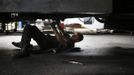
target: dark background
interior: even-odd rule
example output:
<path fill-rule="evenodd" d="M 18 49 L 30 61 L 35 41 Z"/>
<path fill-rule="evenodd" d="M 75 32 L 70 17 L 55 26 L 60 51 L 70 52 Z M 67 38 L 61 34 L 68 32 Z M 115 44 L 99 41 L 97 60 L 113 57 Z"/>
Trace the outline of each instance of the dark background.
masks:
<path fill-rule="evenodd" d="M 110 13 L 112 9 L 112 0 L 0 0 L 0 12 L 41 12 L 45 13 L 56 12 L 83 12 L 98 13 Z"/>

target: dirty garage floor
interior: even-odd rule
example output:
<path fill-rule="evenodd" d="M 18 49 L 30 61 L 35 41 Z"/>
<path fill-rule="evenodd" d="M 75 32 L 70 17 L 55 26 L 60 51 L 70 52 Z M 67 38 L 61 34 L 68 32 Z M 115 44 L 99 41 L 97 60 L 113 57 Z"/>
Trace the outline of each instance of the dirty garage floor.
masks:
<path fill-rule="evenodd" d="M 134 73 L 134 59 L 133 61 L 134 53 L 134 36 L 132 35 L 121 35 L 117 34 L 119 35 L 84 35 L 85 39 L 81 42 L 76 44 L 76 47 L 81 47 L 81 50 L 76 52 L 72 52 L 55 54 L 46 53 L 40 54 L 33 54 L 29 57 L 20 59 L 14 59 L 12 58 L 12 54 L 14 53 L 17 48 L 11 45 L 11 42 L 14 41 L 19 41 L 21 37 L 19 36 L 21 35 L 1 35 L 0 38 L 0 75 L 133 75 Z M 36 44 L 32 39 L 32 44 L 36 45 Z"/>

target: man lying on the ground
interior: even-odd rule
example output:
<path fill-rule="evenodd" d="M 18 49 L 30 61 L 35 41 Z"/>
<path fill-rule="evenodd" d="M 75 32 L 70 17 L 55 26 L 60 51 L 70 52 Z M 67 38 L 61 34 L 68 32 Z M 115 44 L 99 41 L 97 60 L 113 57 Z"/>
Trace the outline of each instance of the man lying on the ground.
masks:
<path fill-rule="evenodd" d="M 52 28 L 55 35 L 56 36 L 53 36 L 45 34 L 39 30 L 36 26 L 32 26 L 29 24 L 27 24 L 24 28 L 22 35 L 21 41 L 19 42 L 12 42 L 13 45 L 17 47 L 19 47 L 22 49 L 19 52 L 14 54 L 15 59 L 16 58 L 20 58 L 29 56 L 31 52 L 31 48 L 33 48 L 33 47 L 30 43 L 30 42 L 33 37 L 33 41 L 34 39 L 37 43 L 40 49 L 40 51 L 46 51 L 46 52 L 53 48 L 55 50 L 51 50 L 55 53 L 64 52 L 70 48 L 73 48 L 75 43 L 78 42 L 82 41 L 83 39 L 83 35 L 80 33 L 75 33 L 71 35 L 73 36 L 71 36 L 63 31 L 56 22 L 53 22 L 51 25 Z"/>

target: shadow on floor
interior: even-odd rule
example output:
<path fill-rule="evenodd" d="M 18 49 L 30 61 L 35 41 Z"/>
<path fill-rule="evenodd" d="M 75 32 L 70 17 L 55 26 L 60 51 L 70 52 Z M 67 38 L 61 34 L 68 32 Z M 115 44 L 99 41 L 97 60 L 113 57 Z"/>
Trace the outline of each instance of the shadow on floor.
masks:
<path fill-rule="evenodd" d="M 31 56 L 26 58 L 20 59 L 10 59 L 6 57 L 0 60 L 0 75 L 37 75 L 74 75 L 124 75 L 122 74 L 130 75 L 134 74 L 134 63 L 133 58 L 134 54 L 133 51 L 134 49 L 132 48 L 110 47 L 112 48 L 107 48 L 107 52 L 111 54 L 107 55 L 98 56 L 88 55 L 84 56 L 76 55 L 71 55 L 70 52 L 66 53 L 50 54 L 46 53 L 42 54 L 37 54 L 39 55 L 34 54 Z M 0 58 L 2 58 L 1 56 L 4 56 L 5 53 L 8 57 L 9 54 L 14 52 L 15 51 L 8 51 L 0 50 L 0 54 Z M 16 51 L 18 50 L 14 50 Z"/>

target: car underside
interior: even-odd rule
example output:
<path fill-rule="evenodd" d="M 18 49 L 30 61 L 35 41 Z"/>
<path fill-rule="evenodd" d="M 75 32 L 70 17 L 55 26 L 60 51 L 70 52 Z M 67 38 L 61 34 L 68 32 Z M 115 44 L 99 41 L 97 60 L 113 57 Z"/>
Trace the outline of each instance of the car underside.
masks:
<path fill-rule="evenodd" d="M 73 0 L 69 1 L 65 0 L 28 0 L 30 1 L 24 0 L 13 0 L 15 1 L 9 0 L 1 0 L 0 11 L 0 22 L 2 23 L 2 27 L 4 28 L 6 23 L 14 21 L 25 20 L 33 20 L 31 21 L 38 19 L 50 19 L 59 20 L 63 20 L 67 18 L 80 17 L 94 17 L 100 22 L 106 23 L 105 24 L 105 28 L 108 29 L 113 29 L 128 30 L 132 31 L 134 30 L 133 26 L 134 22 L 134 6 L 132 1 L 128 1 L 110 0 Z"/>

